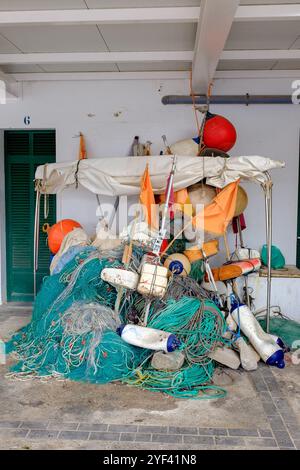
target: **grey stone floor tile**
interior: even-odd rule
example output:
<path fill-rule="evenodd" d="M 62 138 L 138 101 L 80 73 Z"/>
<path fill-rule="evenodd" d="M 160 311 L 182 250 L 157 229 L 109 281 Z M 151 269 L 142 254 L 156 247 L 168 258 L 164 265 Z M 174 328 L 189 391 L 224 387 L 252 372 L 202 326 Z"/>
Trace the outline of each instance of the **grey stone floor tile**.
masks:
<path fill-rule="evenodd" d="M 77 430 L 79 425 L 79 423 L 65 422 L 50 422 L 48 425 L 47 429 L 55 431 L 56 430 L 60 431 L 61 430 Z"/>
<path fill-rule="evenodd" d="M 249 447 L 269 448 L 273 448 L 278 447 L 277 444 L 276 440 L 271 438 L 251 438 L 247 437 L 245 438 L 246 446 Z"/>
<path fill-rule="evenodd" d="M 199 435 L 204 435 L 223 436 L 227 436 L 228 434 L 228 433 L 227 429 L 223 428 L 198 428 L 199 432 Z"/>
<path fill-rule="evenodd" d="M 288 412 L 290 413 L 285 412 L 281 412 L 280 414 L 285 423 L 294 424 L 296 425 L 299 424 L 299 421 L 293 412 Z"/>
<path fill-rule="evenodd" d="M 261 437 L 270 438 L 274 437 L 273 436 L 273 434 L 271 430 L 267 429 L 261 429 L 259 428 L 258 430 Z"/>
<path fill-rule="evenodd" d="M 256 429 L 229 429 L 228 432 L 229 432 L 229 436 L 240 436 L 259 437 L 258 430 Z"/>
<path fill-rule="evenodd" d="M 28 435 L 29 431 L 28 429 L 0 429 L 0 435 L 3 439 L 8 438 L 24 438 Z"/>
<path fill-rule="evenodd" d="M 188 434 L 197 435 L 198 433 L 198 428 L 194 427 L 183 427 L 169 426 L 169 428 L 168 429 L 170 434 Z"/>
<path fill-rule="evenodd" d="M 21 425 L 21 428 L 32 429 L 36 430 L 40 430 L 47 429 L 49 422 L 47 421 L 23 421 Z"/>
<path fill-rule="evenodd" d="M 167 432 L 167 430 L 168 428 L 164 426 L 154 426 L 148 425 L 150 426 L 144 425 L 139 425 L 138 428 L 138 432 L 143 433 L 149 433 L 153 434 L 158 433 L 162 433 Z"/>
<path fill-rule="evenodd" d="M 163 443 L 174 443 L 178 444 L 183 442 L 183 438 L 182 435 L 160 434 L 153 434 L 152 437 L 152 442 Z"/>
<path fill-rule="evenodd" d="M 67 440 L 87 440 L 89 437 L 90 432 L 80 431 L 61 431 L 58 436 L 58 439 Z"/>
<path fill-rule="evenodd" d="M 211 436 L 203 436 L 205 435 L 200 436 L 184 435 L 183 438 L 183 442 L 187 444 L 196 445 L 204 445 L 213 446 L 214 444 L 214 438 Z"/>
<path fill-rule="evenodd" d="M 79 431 L 98 431 L 100 432 L 107 431 L 108 427 L 108 425 L 99 423 L 100 424 L 88 423 L 80 423 L 79 427 L 78 428 Z"/>
<path fill-rule="evenodd" d="M 276 430 L 286 430 L 286 427 L 282 419 L 279 415 L 275 416 L 270 416 L 269 419 L 270 424 L 273 431 Z"/>
<path fill-rule="evenodd" d="M 216 436 L 215 439 L 216 445 L 219 446 L 235 447 L 239 446 L 243 447 L 245 446 L 245 442 L 243 438 L 241 437 L 226 437 Z"/>
<path fill-rule="evenodd" d="M 59 431 L 43 430 L 31 430 L 28 435 L 27 437 L 33 439 L 55 439 L 58 437 Z"/>
<path fill-rule="evenodd" d="M 287 431 L 274 431 L 274 436 L 277 442 L 280 447 L 294 447 L 294 445 Z"/>
<path fill-rule="evenodd" d="M 139 433 L 135 434 L 135 441 L 138 442 L 151 442 L 152 439 L 150 438 L 152 437 L 151 434 L 146 434 Z"/>
<path fill-rule="evenodd" d="M 135 435 L 136 437 L 135 433 L 121 433 L 120 441 L 134 442 L 135 440 Z"/>
<path fill-rule="evenodd" d="M 277 408 L 274 403 L 270 402 L 262 402 L 263 407 L 265 412 L 267 416 L 270 416 L 279 414 L 279 410 Z"/>
<path fill-rule="evenodd" d="M 120 439 L 120 433 L 106 432 L 91 432 L 90 435 L 89 440 L 109 441 L 113 441 L 113 442 L 117 441 L 117 443 Z"/>
<path fill-rule="evenodd" d="M 21 421 L 11 421 L 7 420 L 9 421 L 0 421 L 0 429 L 5 428 L 17 428 L 21 425 Z"/>
<path fill-rule="evenodd" d="M 108 431 L 117 432 L 126 432 L 130 433 L 130 432 L 134 433 L 138 431 L 138 426 L 134 425 L 120 425 L 112 424 L 108 426 Z"/>

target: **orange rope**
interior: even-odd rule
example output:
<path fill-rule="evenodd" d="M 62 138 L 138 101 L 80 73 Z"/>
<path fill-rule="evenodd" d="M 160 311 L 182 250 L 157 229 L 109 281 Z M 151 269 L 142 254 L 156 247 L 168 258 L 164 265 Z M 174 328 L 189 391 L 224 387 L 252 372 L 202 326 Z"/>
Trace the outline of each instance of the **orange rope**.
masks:
<path fill-rule="evenodd" d="M 198 133 L 198 137 L 200 137 L 201 131 L 201 127 L 199 121 L 197 112 L 196 108 L 195 95 L 193 91 L 192 84 L 192 71 L 190 71 L 190 94 L 192 98 L 193 104 L 193 109 L 194 111 L 197 128 Z"/>

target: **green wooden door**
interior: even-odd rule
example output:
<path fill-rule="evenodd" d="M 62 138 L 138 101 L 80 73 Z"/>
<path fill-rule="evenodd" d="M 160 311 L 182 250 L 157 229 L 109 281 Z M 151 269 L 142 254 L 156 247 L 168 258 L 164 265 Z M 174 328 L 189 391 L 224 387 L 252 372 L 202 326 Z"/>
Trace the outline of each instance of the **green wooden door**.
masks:
<path fill-rule="evenodd" d="M 300 269 L 300 139 L 299 141 L 299 169 L 298 188 L 298 218 L 297 237 L 297 257 L 296 264 L 298 269 Z"/>
<path fill-rule="evenodd" d="M 55 162 L 55 131 L 5 131 L 5 177 L 6 199 L 6 227 L 7 261 L 7 301 L 24 302 L 33 300 L 33 263 L 34 241 L 34 222 L 35 204 L 34 177 L 36 167 L 41 164 Z M 39 267 L 37 274 L 37 288 L 40 287 L 43 277 L 49 273 L 50 254 L 46 241 L 46 235 L 40 230 Z M 40 215 L 40 227 L 47 221 L 51 226 L 56 220 L 56 201 L 55 196 L 49 196 L 49 214 L 46 221 L 44 217 L 44 203 L 42 196 Z"/>

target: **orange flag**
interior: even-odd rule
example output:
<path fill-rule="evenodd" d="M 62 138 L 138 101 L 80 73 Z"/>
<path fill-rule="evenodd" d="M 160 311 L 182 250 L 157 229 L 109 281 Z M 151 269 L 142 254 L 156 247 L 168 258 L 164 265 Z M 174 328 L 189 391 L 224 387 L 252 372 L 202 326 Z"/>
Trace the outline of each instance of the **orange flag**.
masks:
<path fill-rule="evenodd" d="M 238 188 L 240 180 L 232 183 L 227 186 L 214 198 L 213 202 L 208 205 L 197 215 L 193 219 L 193 223 L 198 229 L 203 227 L 205 231 L 214 233 L 216 235 L 224 235 L 228 225 L 233 218 L 235 213 L 237 198 Z"/>
<path fill-rule="evenodd" d="M 153 228 L 158 229 L 158 225 L 157 216 L 155 208 L 155 199 L 151 182 L 149 171 L 149 165 L 147 164 L 143 175 L 141 181 L 141 186 L 140 201 L 144 208 L 145 216 L 147 222 L 149 226 Z"/>
<path fill-rule="evenodd" d="M 86 159 L 87 157 L 87 155 L 85 141 L 83 134 L 80 134 L 79 152 L 78 160 Z"/>

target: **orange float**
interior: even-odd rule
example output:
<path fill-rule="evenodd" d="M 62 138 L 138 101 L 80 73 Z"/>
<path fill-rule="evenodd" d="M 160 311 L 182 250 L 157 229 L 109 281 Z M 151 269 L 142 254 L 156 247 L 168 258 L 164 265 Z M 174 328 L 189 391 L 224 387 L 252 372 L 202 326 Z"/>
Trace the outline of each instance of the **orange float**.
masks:
<path fill-rule="evenodd" d="M 71 219 L 64 219 L 51 226 L 48 224 L 44 224 L 43 228 L 43 232 L 47 233 L 48 237 L 48 245 L 51 252 L 55 254 L 59 251 L 61 244 L 65 236 L 75 228 L 82 228 L 80 224 L 76 221 Z"/>

